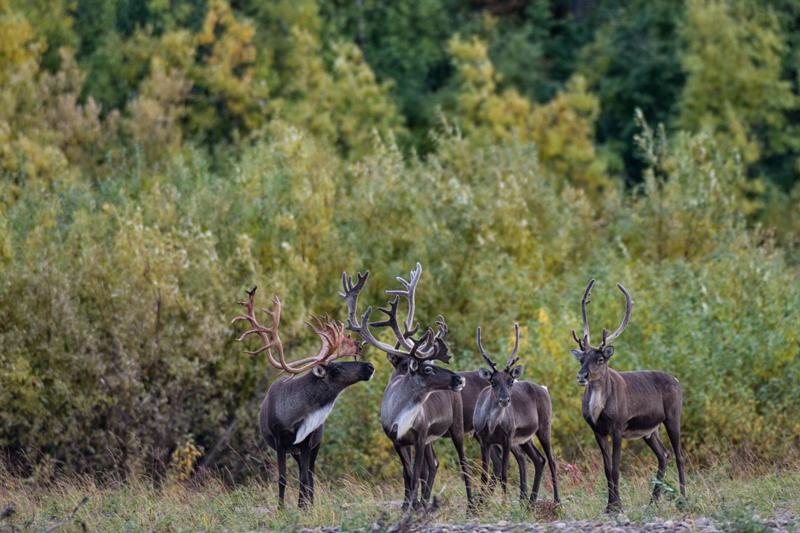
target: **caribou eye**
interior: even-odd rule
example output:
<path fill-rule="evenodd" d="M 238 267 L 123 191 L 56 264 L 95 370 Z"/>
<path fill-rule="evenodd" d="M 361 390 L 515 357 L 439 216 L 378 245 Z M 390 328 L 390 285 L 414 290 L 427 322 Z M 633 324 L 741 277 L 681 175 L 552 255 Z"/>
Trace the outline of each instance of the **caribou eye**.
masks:
<path fill-rule="evenodd" d="M 432 366 L 428 366 L 426 365 L 424 370 L 425 374 L 431 375 L 434 371 Z"/>
<path fill-rule="evenodd" d="M 598 357 L 597 360 L 598 363 L 603 363 L 605 361 L 604 357 L 600 356 L 602 357 Z"/>

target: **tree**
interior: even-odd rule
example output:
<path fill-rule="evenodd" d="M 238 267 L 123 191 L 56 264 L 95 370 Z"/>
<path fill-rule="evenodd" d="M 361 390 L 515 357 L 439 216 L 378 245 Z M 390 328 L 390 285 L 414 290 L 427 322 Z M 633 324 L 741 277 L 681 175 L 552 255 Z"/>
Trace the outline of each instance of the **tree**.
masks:
<path fill-rule="evenodd" d="M 636 182 L 642 178 L 643 163 L 639 157 L 633 139 L 637 129 L 634 117 L 635 110 L 640 109 L 649 122 L 670 126 L 684 82 L 684 76 L 680 59 L 683 43 L 678 34 L 678 28 L 683 18 L 683 10 L 677 9 L 673 0 L 638 0 L 624 3 L 607 13 L 590 42 L 580 50 L 577 71 L 586 78 L 590 89 L 599 99 L 601 111 L 597 121 L 597 141 L 618 160 L 613 170 L 625 171 L 627 182 Z"/>
<path fill-rule="evenodd" d="M 498 94 L 499 78 L 488 56 L 486 44 L 478 39 L 466 41 L 454 37 L 447 46 L 457 67 L 457 90 L 455 98 L 455 112 L 459 124 L 467 134 L 487 143 L 510 140 L 515 137 L 536 144 L 542 166 L 551 174 L 596 195 L 611 186 L 604 164 L 594 149 L 594 126 L 599 110 L 597 99 L 587 91 L 585 81 L 580 76 L 570 80 L 564 90 L 559 92 L 551 101 L 541 105 L 534 105 L 514 89 L 507 89 Z"/>
<path fill-rule="evenodd" d="M 788 80 L 783 79 L 781 62 L 785 49 L 785 42 L 775 15 L 771 10 L 753 3 L 736 0 L 689 0 L 687 4 L 688 25 L 684 36 L 687 41 L 687 50 L 682 60 L 687 77 L 679 106 L 678 126 L 693 131 L 704 129 L 713 132 L 721 148 L 737 150 L 745 163 L 751 166 L 762 158 L 800 148 L 794 127 L 787 123 L 787 112 L 797 107 L 797 99 Z"/>

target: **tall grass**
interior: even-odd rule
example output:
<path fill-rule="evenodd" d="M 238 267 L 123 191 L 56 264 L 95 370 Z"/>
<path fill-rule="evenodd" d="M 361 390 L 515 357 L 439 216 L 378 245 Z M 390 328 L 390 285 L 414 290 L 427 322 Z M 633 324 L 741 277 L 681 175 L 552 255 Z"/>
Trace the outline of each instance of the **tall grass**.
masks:
<path fill-rule="evenodd" d="M 316 503 L 311 509 L 301 511 L 296 508 L 296 479 L 290 480 L 286 510 L 277 509 L 275 484 L 249 482 L 232 488 L 215 477 L 187 484 L 171 481 L 160 485 L 141 478 L 100 484 L 92 477 L 62 479 L 45 486 L 29 484 L 20 479 L 4 476 L 0 501 L 6 506 L 14 504 L 16 513 L 2 525 L 27 530 L 41 530 L 70 518 L 72 510 L 86 497 L 85 502 L 61 531 L 80 531 L 82 523 L 90 531 L 241 531 L 264 530 L 293 531 L 303 527 L 338 526 L 345 530 L 385 529 L 401 520 L 404 512 L 398 507 L 402 496 L 400 476 L 378 483 L 356 477 L 317 484 Z M 662 519 L 682 520 L 706 517 L 725 522 L 753 520 L 752 516 L 769 517 L 778 513 L 800 514 L 800 474 L 795 466 L 780 473 L 751 464 L 746 467 L 723 462 L 707 469 L 689 471 L 687 500 L 679 502 L 675 496 L 673 468 L 668 476 L 662 501 L 655 505 L 648 504 L 655 464 L 634 460 L 623 469 L 621 491 L 626 519 L 639 523 Z M 605 522 L 617 520 L 603 514 L 606 490 L 602 469 L 588 462 L 559 472 L 564 505 L 558 510 L 545 503 L 553 497 L 546 477 L 542 485 L 541 504 L 530 510 L 517 502 L 516 478 L 512 475 L 508 496 L 504 497 L 499 489 L 474 515 L 467 516 L 463 486 L 455 470 L 442 472 L 435 491 L 438 505 L 433 512 L 415 519 L 435 524 L 589 520 Z"/>

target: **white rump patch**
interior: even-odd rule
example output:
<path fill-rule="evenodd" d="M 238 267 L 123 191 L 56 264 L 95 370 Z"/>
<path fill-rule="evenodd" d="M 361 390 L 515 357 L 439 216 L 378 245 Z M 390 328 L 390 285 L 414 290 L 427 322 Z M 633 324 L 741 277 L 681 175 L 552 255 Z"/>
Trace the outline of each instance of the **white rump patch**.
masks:
<path fill-rule="evenodd" d="M 410 430 L 421 410 L 422 404 L 420 403 L 403 410 L 395 420 L 393 425 L 397 425 L 397 431 L 396 438 L 398 439 L 405 435 Z"/>
<path fill-rule="evenodd" d="M 298 430 L 293 444 L 298 444 L 301 442 L 310 434 L 323 424 L 329 415 L 335 403 L 335 400 L 329 404 L 311 413 L 305 417 Z"/>

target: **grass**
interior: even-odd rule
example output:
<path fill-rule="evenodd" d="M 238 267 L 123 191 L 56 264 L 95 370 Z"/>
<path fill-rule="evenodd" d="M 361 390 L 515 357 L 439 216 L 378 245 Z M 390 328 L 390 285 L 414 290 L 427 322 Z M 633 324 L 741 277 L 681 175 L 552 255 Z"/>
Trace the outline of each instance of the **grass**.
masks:
<path fill-rule="evenodd" d="M 0 522 L 0 530 L 43 531 L 63 521 L 60 531 L 125 531 L 210 531 L 295 530 L 303 527 L 338 526 L 347 530 L 369 529 L 375 522 L 386 527 L 400 520 L 402 513 L 396 504 L 401 497 L 402 483 L 400 479 L 377 483 L 352 479 L 317 482 L 317 503 L 311 510 L 301 511 L 296 508 L 297 480 L 290 481 L 286 511 L 278 511 L 276 504 L 276 488 L 273 483 L 249 483 L 231 489 L 213 478 L 198 484 L 168 483 L 158 487 L 144 480 L 133 480 L 101 486 L 91 479 L 59 480 L 44 486 L 5 476 L 0 491 L 0 503 L 4 508 L 13 503 L 16 513 Z M 730 464 L 689 472 L 687 501 L 678 501 L 674 487 L 674 471 L 669 471 L 661 503 L 654 506 L 648 504 L 654 466 L 641 462 L 627 469 L 622 475 L 621 488 L 626 518 L 636 522 L 706 516 L 729 523 L 732 529 L 758 531 L 758 521 L 753 519 L 754 514 L 766 517 L 779 512 L 800 516 L 800 468 L 783 468 L 780 472 L 763 467 L 733 468 Z M 559 477 L 563 506 L 558 511 L 545 504 L 530 512 L 517 503 L 516 480 L 509 485 L 509 497 L 504 499 L 499 488 L 474 517 L 466 518 L 463 484 L 452 469 L 441 468 L 436 487 L 440 507 L 425 519 L 437 523 L 465 523 L 526 522 L 544 520 L 610 520 L 602 513 L 605 503 L 605 480 L 597 464 L 586 464 L 582 468 L 564 468 Z M 552 500 L 548 474 L 543 483 L 545 500 Z M 72 512 L 85 497 L 84 502 L 72 516 Z"/>

